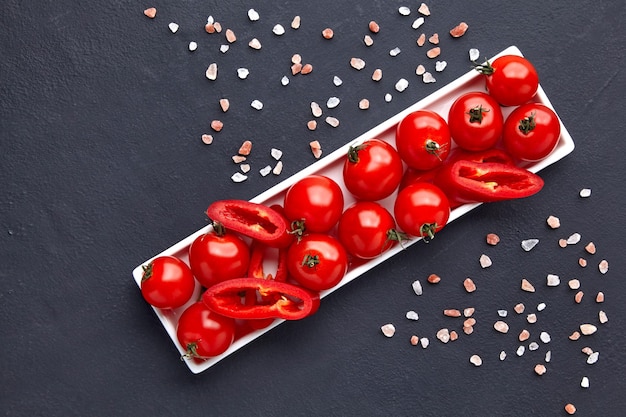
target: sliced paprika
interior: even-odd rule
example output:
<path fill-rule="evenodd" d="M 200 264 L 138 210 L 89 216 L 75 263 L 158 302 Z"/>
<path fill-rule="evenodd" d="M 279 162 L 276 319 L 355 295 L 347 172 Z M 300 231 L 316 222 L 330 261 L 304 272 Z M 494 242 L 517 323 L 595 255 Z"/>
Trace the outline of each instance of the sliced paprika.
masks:
<path fill-rule="evenodd" d="M 513 165 L 495 162 L 487 162 L 483 163 L 467 160 L 460 160 L 452 164 L 444 166 L 437 174 L 434 180 L 434 184 L 440 187 L 448 197 L 453 208 L 466 203 L 491 202 L 528 197 L 540 191 L 545 182 L 537 175 L 525 169 Z"/>
<path fill-rule="evenodd" d="M 288 320 L 297 320 L 302 319 L 316 312 L 319 307 L 320 301 L 319 294 L 298 286 L 289 283 L 250 277 L 233 279 L 219 283 L 207 289 L 202 296 L 202 301 L 213 311 L 224 316 L 239 319 L 261 319 L 276 318 Z M 250 291 L 258 292 L 260 296 L 256 303 L 245 303 L 245 295 Z"/>
<path fill-rule="evenodd" d="M 284 248 L 290 245 L 294 238 L 289 232 L 290 225 L 283 215 L 271 208 L 262 204 L 254 203 L 244 200 L 236 200 L 219 200 L 208 206 L 207 215 L 211 220 L 220 222 L 226 228 L 235 231 L 272 247 Z"/>

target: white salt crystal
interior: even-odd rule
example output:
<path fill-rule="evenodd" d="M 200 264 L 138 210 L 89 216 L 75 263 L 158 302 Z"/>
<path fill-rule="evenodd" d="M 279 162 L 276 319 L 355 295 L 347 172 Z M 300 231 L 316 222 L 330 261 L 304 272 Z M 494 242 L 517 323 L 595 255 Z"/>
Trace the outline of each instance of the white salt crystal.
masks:
<path fill-rule="evenodd" d="M 579 195 L 583 198 L 587 198 L 591 196 L 591 189 L 587 188 L 583 188 L 582 190 L 581 188 Z"/>
<path fill-rule="evenodd" d="M 480 264 L 482 268 L 487 268 L 491 266 L 492 266 L 492 261 L 488 255 L 482 254 L 479 259 Z"/>
<path fill-rule="evenodd" d="M 388 103 L 392 101 L 392 95 L 390 93 L 386 93 L 384 97 L 384 100 Z"/>
<path fill-rule="evenodd" d="M 326 104 L 327 106 L 327 108 L 331 109 L 336 107 L 340 104 L 340 100 L 338 97 L 334 97 L 334 96 L 328 99 Z"/>
<path fill-rule="evenodd" d="M 389 323 L 382 326 L 381 325 L 381 330 L 384 335 L 389 338 L 395 335 L 395 330 L 396 330 L 394 325 Z"/>
<path fill-rule="evenodd" d="M 272 30 L 274 34 L 278 36 L 282 36 L 285 32 L 285 30 L 283 26 L 279 24 L 276 24 L 273 28 Z"/>
<path fill-rule="evenodd" d="M 247 14 L 250 21 L 258 21 L 260 17 L 259 13 L 254 9 L 249 9 Z"/>
<path fill-rule="evenodd" d="M 423 291 L 421 283 L 419 280 L 417 280 L 412 283 L 412 287 L 416 295 L 418 295 L 418 296 L 423 294 Z"/>
<path fill-rule="evenodd" d="M 272 171 L 272 167 L 268 165 L 267 165 L 259 171 L 261 175 L 265 177 L 266 176 Z"/>
<path fill-rule="evenodd" d="M 395 89 L 399 92 L 402 92 L 408 87 L 409 83 L 407 79 L 401 78 L 395 85 Z"/>
<path fill-rule="evenodd" d="M 239 183 L 245 181 L 248 177 L 245 175 L 239 172 L 235 172 L 231 177 L 232 181 L 236 183 Z"/>
<path fill-rule="evenodd" d="M 410 15 L 411 11 L 409 7 L 404 6 L 400 6 L 402 7 L 399 7 L 398 11 L 401 15 L 406 16 Z"/>
<path fill-rule="evenodd" d="M 278 160 L 282 157 L 283 153 L 280 149 L 274 148 L 272 148 L 270 152 L 271 156 L 276 160 Z"/>
<path fill-rule="evenodd" d="M 334 76 L 333 78 L 333 82 L 335 86 L 339 86 L 342 85 L 342 80 L 338 76 Z"/>
<path fill-rule="evenodd" d="M 197 42 L 193 41 L 191 41 L 188 46 L 189 51 L 193 51 L 192 52 L 196 50 L 198 46 Z"/>
<path fill-rule="evenodd" d="M 414 320 L 415 321 L 419 319 L 418 313 L 412 310 L 406 313 L 406 318 L 410 320 Z"/>
<path fill-rule="evenodd" d="M 238 68 L 237 71 L 238 77 L 241 79 L 245 79 L 247 78 L 249 74 L 249 70 L 246 68 Z"/>
<path fill-rule="evenodd" d="M 425 84 L 437 82 L 433 75 L 429 72 L 424 72 L 422 76 L 422 79 Z"/>
<path fill-rule="evenodd" d="M 256 99 L 251 102 L 251 107 L 257 110 L 262 110 L 263 108 L 263 103 L 260 101 Z"/>
<path fill-rule="evenodd" d="M 529 251 L 533 249 L 539 242 L 539 241 L 540 240 L 532 238 L 534 239 L 527 239 L 522 241 L 521 244 L 522 249 L 528 252 Z"/>
<path fill-rule="evenodd" d="M 281 84 L 284 86 L 288 85 L 290 81 L 288 77 L 287 76 L 283 76 L 281 79 Z"/>
<path fill-rule="evenodd" d="M 230 46 L 227 44 L 222 44 L 220 47 L 220 52 L 222 53 L 226 53 L 229 49 Z"/>
<path fill-rule="evenodd" d="M 476 48 L 471 48 L 469 51 L 469 60 L 473 62 L 480 58 L 480 53 L 478 49 Z"/>
<path fill-rule="evenodd" d="M 421 26 L 422 26 L 425 21 L 424 17 L 419 17 L 412 23 L 412 27 L 413 29 L 417 29 Z"/>
<path fill-rule="evenodd" d="M 581 240 L 581 235 L 578 233 L 574 233 L 567 238 L 567 245 L 576 244 Z"/>
<path fill-rule="evenodd" d="M 390 54 L 393 58 L 394 57 L 400 54 L 401 52 L 400 48 L 398 47 L 396 47 L 389 51 L 389 56 Z"/>
<path fill-rule="evenodd" d="M 547 278 L 547 286 L 554 287 L 559 285 L 560 283 L 560 277 L 554 274 L 548 274 L 546 280 Z"/>
<path fill-rule="evenodd" d="M 169 30 L 173 33 L 176 33 L 178 30 L 179 29 L 179 25 L 177 23 L 173 22 L 170 22 L 168 26 Z"/>
<path fill-rule="evenodd" d="M 587 364 L 594 364 L 598 361 L 599 357 L 599 352 L 593 352 L 587 359 Z"/>
<path fill-rule="evenodd" d="M 447 62 L 445 61 L 437 61 L 435 64 L 435 70 L 438 72 L 442 72 L 447 66 Z"/>

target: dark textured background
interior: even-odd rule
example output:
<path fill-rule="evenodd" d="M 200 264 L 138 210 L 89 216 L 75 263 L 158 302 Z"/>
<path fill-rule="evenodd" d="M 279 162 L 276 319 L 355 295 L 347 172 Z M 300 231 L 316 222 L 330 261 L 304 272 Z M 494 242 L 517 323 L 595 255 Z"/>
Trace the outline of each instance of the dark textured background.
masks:
<path fill-rule="evenodd" d="M 563 404 L 573 401 L 582 416 L 620 416 L 626 406 L 625 388 L 624 283 L 624 64 L 626 7 L 623 2 L 571 1 L 563 2 L 429 1 L 432 14 L 417 32 L 410 27 L 420 2 L 410 1 L 191 1 L 139 3 L 126 0 L 92 3 L 4 0 L 0 6 L 0 185 L 0 414 L 5 416 L 220 415 L 355 415 L 494 416 L 564 415 Z M 325 299 L 319 314 L 302 322 L 284 324 L 202 374 L 191 374 L 132 280 L 132 268 L 205 225 L 203 211 L 210 201 L 225 197 L 249 199 L 314 162 L 307 142 L 319 139 L 326 154 L 469 70 L 468 49 L 476 46 L 486 58 L 514 44 L 536 65 L 544 88 L 576 143 L 575 152 L 542 172 L 546 187 L 533 198 L 482 206 L 449 226 L 429 245 L 415 245 Z M 413 74 L 417 63 L 435 66 L 414 43 L 420 32 L 439 32 L 446 68 L 433 84 L 425 85 Z M 441 316 L 442 308 L 476 306 L 476 332 L 446 346 L 435 339 L 435 331 L 443 326 L 461 330 L 460 322 Z M 322 103 L 333 94 L 343 101 L 333 112 L 342 122 L 336 130 L 322 122 L 316 132 L 306 130 L 310 100 Z M 244 139 L 253 139 L 252 172 L 247 182 L 234 185 L 229 177 L 238 168 L 229 160 Z M 551 332 L 552 342 L 517 358 L 517 335 L 522 328 Z M 240 37 L 225 55 L 218 52 L 225 36 L 206 34 L 202 28 L 209 14 Z M 292 78 L 289 87 L 279 85 L 296 51 L 315 67 L 311 75 Z M 611 319 L 594 335 L 574 343 L 566 338 L 583 321 L 596 323 L 599 308 Z M 257 170 L 271 162 L 270 147 L 283 149 L 285 168 L 280 176 L 261 177 Z M 522 300 L 530 311 L 540 302 L 548 304 L 534 326 L 514 314 L 511 307 Z M 440 286 L 427 286 L 420 299 L 412 293 L 410 282 L 434 272 L 444 277 Z M 226 124 L 210 147 L 199 140 L 214 117 Z M 500 335 L 492 329 L 498 309 L 509 309 L 510 334 Z M 576 264 L 588 240 L 599 247 L 586 270 Z M 371 18 L 382 26 L 371 49 L 361 43 Z M 576 306 L 566 280 L 579 277 L 586 297 Z M 549 348 L 553 352 L 547 374 L 539 378 L 532 370 Z M 577 231 L 583 235 L 580 245 L 561 250 L 556 241 Z M 464 38 L 452 39 L 446 32 L 462 20 L 471 26 Z M 412 333 L 431 337 L 428 350 L 408 344 Z M 211 84 L 203 75 L 210 62 L 219 62 L 219 79 Z M 533 236 L 542 241 L 531 253 L 522 252 L 518 242 Z M 360 73 L 348 67 L 351 56 L 364 57 L 369 66 Z M 498 232 L 503 242 L 494 249 L 483 244 L 486 232 Z M 601 352 L 596 365 L 586 365 L 583 345 Z M 557 289 L 544 286 L 546 273 L 559 274 L 564 282 Z M 536 283 L 536 294 L 522 293 L 518 283 L 523 276 Z M 378 328 L 389 321 L 398 328 L 395 338 L 385 339 Z M 471 275 L 480 289 L 465 295 L 460 282 Z M 477 259 L 483 251 L 492 257 L 495 266 L 481 271 Z M 551 231 L 544 222 L 550 214 L 560 217 L 562 228 Z M 400 76 L 412 82 L 403 94 L 392 90 Z M 610 273 L 601 276 L 596 265 L 602 257 L 610 261 Z M 475 369 L 467 360 L 474 352 L 483 356 L 484 366 Z M 385 70 L 380 84 L 368 79 L 375 66 Z M 372 107 L 364 113 L 355 105 L 361 97 L 369 97 Z M 238 80 L 235 69 L 243 65 L 251 70 L 248 80 Z M 230 112 L 222 114 L 217 101 L 224 96 L 231 100 Z M 258 36 L 264 47 L 256 52 L 246 45 L 250 38 Z M 278 38 L 270 32 L 276 22 L 284 25 L 288 33 Z M 262 16 L 258 22 L 249 22 L 246 12 L 253 6 Z M 319 32 L 327 26 L 335 30 L 334 40 L 324 40 Z M 159 8 L 153 21 L 141 13 L 149 5 Z M 303 18 L 298 32 L 288 27 L 295 14 Z M 256 97 L 266 104 L 260 113 L 249 107 Z M 583 186 L 594 190 L 589 200 L 577 197 Z M 412 308 L 421 315 L 417 323 L 403 317 Z M 411 6 L 412 15 L 404 18 L 397 11 L 401 5 Z M 590 377 L 591 387 L 585 391 L 578 385 L 583 375 Z M 607 295 L 602 306 L 592 300 L 599 289 Z M 170 33 L 167 26 L 172 20 L 181 25 L 178 34 Z M 192 39 L 200 45 L 193 54 L 186 47 Z M 403 50 L 396 58 L 387 53 L 396 45 Z M 341 87 L 332 85 L 333 74 L 344 79 Z M 501 349 L 510 355 L 503 363 L 497 359 Z M 382 99 L 387 91 L 395 96 L 389 104 Z"/>

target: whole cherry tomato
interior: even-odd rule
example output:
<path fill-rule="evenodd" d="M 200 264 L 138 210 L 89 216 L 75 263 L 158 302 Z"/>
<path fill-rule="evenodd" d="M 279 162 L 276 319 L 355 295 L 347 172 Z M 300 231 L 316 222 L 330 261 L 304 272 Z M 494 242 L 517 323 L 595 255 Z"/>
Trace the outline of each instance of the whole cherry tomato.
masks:
<path fill-rule="evenodd" d="M 537 72 L 533 65 L 526 58 L 515 55 L 505 55 L 495 59 L 492 63 L 487 63 L 476 67 L 477 70 L 486 76 L 486 88 L 489 94 L 499 103 L 504 106 L 515 106 L 523 104 L 532 99 L 538 90 L 539 80 Z"/>
<path fill-rule="evenodd" d="M 154 307 L 166 309 L 171 309 L 180 307 L 189 301 L 193 294 L 195 286 L 195 280 L 189 266 L 181 260 L 173 256 L 159 256 L 143 267 L 144 272 L 141 281 L 141 292 L 145 300 Z"/>
<path fill-rule="evenodd" d="M 456 99 L 449 110 L 448 123 L 452 138 L 457 145 L 461 148 L 470 151 L 482 151 L 493 147 L 498 141 L 502 134 L 504 120 L 500 106 L 496 100 L 491 96 L 482 92 L 470 92 L 462 95 Z"/>
<path fill-rule="evenodd" d="M 338 223 L 338 238 L 347 251 L 354 257 L 362 259 L 372 259 L 379 256 L 392 247 L 403 238 L 403 234 L 397 231 L 395 221 L 387 209 L 375 202 L 365 201 L 358 201 L 344 211 Z"/>
<path fill-rule="evenodd" d="M 560 136 L 560 122 L 555 112 L 547 106 L 537 103 L 528 103 L 517 108 L 508 116 L 504 124 L 503 141 L 505 148 L 513 157 L 527 161 L 537 161 L 542 159 L 549 155 L 555 148 L 558 143 Z"/>
<path fill-rule="evenodd" d="M 220 355 L 228 349 L 234 340 L 236 328 L 236 323 L 234 319 L 222 316 L 210 310 L 203 302 L 199 301 L 189 306 L 181 315 L 177 324 L 177 339 L 186 352 L 183 358 L 190 359 L 205 359 Z"/>
<path fill-rule="evenodd" d="M 448 155 L 451 149 L 451 136 L 449 128 L 445 120 L 435 112 L 427 110 L 418 110 L 405 116 L 397 126 L 396 137 L 396 147 L 403 161 L 412 168 L 420 170 L 426 170 L 434 168 L 442 164 Z"/>
<path fill-rule="evenodd" d="M 421 237 L 427 241 L 434 238 L 436 232 L 439 232 L 447 223 L 450 213 L 450 204 L 444 192 L 438 187 L 430 183 L 422 182 L 418 182 L 409 185 L 399 192 L 394 205 L 394 215 L 400 229 L 410 235 Z"/>
<path fill-rule="evenodd" d="M 344 200 L 342 191 L 339 185 L 333 180 L 325 176 L 317 175 L 311 175 L 300 180 L 291 186 L 287 191 L 284 198 L 284 212 L 286 216 L 290 221 L 299 223 L 300 233 L 303 227 L 307 232 L 317 232 L 322 233 L 330 231 L 336 224 L 343 210 Z"/>
<path fill-rule="evenodd" d="M 287 266 L 291 277 L 302 286 L 315 291 L 319 291 L 331 288 L 339 283 L 347 271 L 348 265 L 346 250 L 337 239 L 327 234 L 313 233 L 304 236 L 290 246 L 287 256 Z"/>
<path fill-rule="evenodd" d="M 222 226 L 218 223 L 214 223 L 214 230 L 200 236 L 195 239 L 190 246 L 189 251 L 189 263 L 194 276 L 205 287 L 209 287 L 214 284 L 228 279 L 245 277 L 248 269 L 250 256 L 250 251 L 246 242 L 236 234 L 224 231 Z"/>
<path fill-rule="evenodd" d="M 380 200 L 387 197 L 393 193 L 400 183 L 403 172 L 402 160 L 394 147 L 389 143 L 379 139 L 370 139 L 359 145 L 350 147 L 349 151 L 344 163 L 343 172 L 344 183 L 349 192 L 358 199 L 372 201 Z"/>

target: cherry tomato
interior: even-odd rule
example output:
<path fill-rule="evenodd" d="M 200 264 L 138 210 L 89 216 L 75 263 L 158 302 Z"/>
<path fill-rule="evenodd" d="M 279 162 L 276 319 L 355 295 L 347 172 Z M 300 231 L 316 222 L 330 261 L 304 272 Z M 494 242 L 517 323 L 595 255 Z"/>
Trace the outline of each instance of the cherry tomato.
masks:
<path fill-rule="evenodd" d="M 488 63 L 475 67 L 478 71 L 486 75 L 486 88 L 489 94 L 499 103 L 504 106 L 515 106 L 523 104 L 532 99 L 538 90 L 539 80 L 537 72 L 533 65 L 526 58 L 515 55 L 506 55 L 497 58 L 492 63 Z"/>
<path fill-rule="evenodd" d="M 304 236 L 297 242 L 290 246 L 287 256 L 287 267 L 292 278 L 302 286 L 315 291 L 319 291 L 331 288 L 338 284 L 346 273 L 348 265 L 346 250 L 337 239 L 327 234 L 313 233 Z"/>
<path fill-rule="evenodd" d="M 378 139 L 370 139 L 359 145 L 350 148 L 344 163 L 343 172 L 344 183 L 349 192 L 358 199 L 373 201 L 385 198 L 392 194 L 398 186 L 401 180 L 403 172 L 402 160 L 394 147 L 385 141 Z"/>
<path fill-rule="evenodd" d="M 501 137 L 504 120 L 500 106 L 496 100 L 491 96 L 482 92 L 470 92 L 462 95 L 456 99 L 449 110 L 448 123 L 452 138 L 457 145 L 461 148 L 470 151 L 482 151 L 493 147 Z"/>
<path fill-rule="evenodd" d="M 288 189 L 284 199 L 284 211 L 287 218 L 292 222 L 303 222 L 304 228 L 307 232 L 317 233 L 324 233 L 330 231 L 336 224 L 342 213 L 343 209 L 344 200 L 342 191 L 339 185 L 333 180 L 325 176 L 317 175 L 311 175 L 300 180 L 294 184 Z"/>
<path fill-rule="evenodd" d="M 209 287 L 214 284 L 228 279 L 245 277 L 249 266 L 250 252 L 248 245 L 242 238 L 233 233 L 224 232 L 223 228 L 218 224 L 214 224 L 214 230 L 196 238 L 189 248 L 189 259 L 191 270 L 198 281 L 205 287 Z"/>
<path fill-rule="evenodd" d="M 186 352 L 183 358 L 205 359 L 219 355 L 226 351 L 230 346 L 234 340 L 236 328 L 236 323 L 234 319 L 222 316 L 212 311 L 202 302 L 196 302 L 187 308 L 181 315 L 178 322 L 176 331 L 177 335 L 177 339 Z"/>
<path fill-rule="evenodd" d="M 527 161 L 537 161 L 542 159 L 549 155 L 556 147 L 560 137 L 560 123 L 558 117 L 553 110 L 546 106 L 538 103 L 528 103 L 517 108 L 508 116 L 504 124 L 503 141 L 505 148 L 513 157 Z"/>
<path fill-rule="evenodd" d="M 141 292 L 145 300 L 154 307 L 166 309 L 171 308 L 171 309 L 180 307 L 189 301 L 193 294 L 195 286 L 195 281 L 191 270 L 188 265 L 178 258 L 171 256 L 160 256 L 151 261 L 148 265 L 143 266 L 144 272 L 141 281 Z"/>
<path fill-rule="evenodd" d="M 438 187 L 430 183 L 423 182 L 419 182 L 409 185 L 399 192 L 394 205 L 394 215 L 398 225 L 402 230 L 410 235 L 421 237 L 427 240 L 434 238 L 435 233 L 440 231 L 447 223 L 450 213 L 450 204 L 444 192 Z"/>
<path fill-rule="evenodd" d="M 445 120 L 435 112 L 427 110 L 417 110 L 404 117 L 402 121 L 398 124 L 396 134 L 396 147 L 403 161 L 412 168 L 420 170 L 426 170 L 434 168 L 440 165 L 447 157 L 451 149 L 451 136 L 449 128 Z"/>
<path fill-rule="evenodd" d="M 344 211 L 338 223 L 338 238 L 347 251 L 354 257 L 362 259 L 372 259 L 379 256 L 403 238 L 402 234 L 395 230 L 396 225 L 392 215 L 388 210 L 376 202 L 362 201 L 358 201 Z"/>

